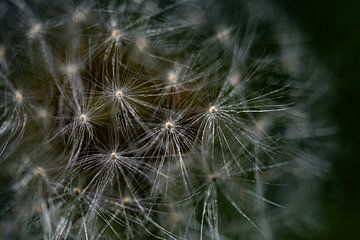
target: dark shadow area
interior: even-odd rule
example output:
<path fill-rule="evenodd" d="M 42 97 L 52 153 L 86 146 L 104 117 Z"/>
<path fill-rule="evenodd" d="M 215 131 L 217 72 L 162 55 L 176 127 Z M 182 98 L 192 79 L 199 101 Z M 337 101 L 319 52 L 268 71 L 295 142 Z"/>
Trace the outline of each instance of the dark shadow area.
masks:
<path fill-rule="evenodd" d="M 306 1 L 298 0 L 296 1 L 276 1 L 285 9 L 289 16 L 297 22 L 308 37 L 310 47 L 334 76 L 334 88 L 335 92 L 330 114 L 334 123 L 339 127 L 337 137 L 339 147 L 332 160 L 334 165 L 322 193 L 322 201 L 327 216 L 325 229 L 315 239 L 358 239 L 360 234 L 360 176 L 359 172 L 360 166 L 360 155 L 358 151 L 360 147 L 360 130 L 359 126 L 360 108 L 360 63 L 359 56 L 360 32 L 359 1 Z"/>

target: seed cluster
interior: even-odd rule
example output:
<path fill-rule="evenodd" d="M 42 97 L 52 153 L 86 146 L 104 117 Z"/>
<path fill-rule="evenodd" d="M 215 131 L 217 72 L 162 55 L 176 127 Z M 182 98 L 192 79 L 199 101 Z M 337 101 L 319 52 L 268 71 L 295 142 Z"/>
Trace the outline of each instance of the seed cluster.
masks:
<path fill-rule="evenodd" d="M 298 53 L 302 50 L 295 40 L 283 34 L 285 18 L 278 17 L 278 10 L 264 1 L 242 1 L 158 0 L 57 1 L 5 0 L 8 11 L 3 15 L 4 25 L 0 32 L 4 36 L 0 45 L 0 163 L 5 172 L 0 174 L 0 186 L 8 192 L 4 196 L 9 206 L 0 218 L 0 238 L 11 239 L 240 239 L 280 239 L 288 226 L 284 223 L 296 212 L 293 201 L 305 190 L 297 186 L 312 178 L 307 165 L 323 167 L 319 157 L 313 155 L 311 138 L 315 121 L 311 118 L 309 86 L 313 84 L 307 65 Z M 309 216 L 296 215 L 301 222 Z M 285 44 L 294 40 L 294 45 Z"/>

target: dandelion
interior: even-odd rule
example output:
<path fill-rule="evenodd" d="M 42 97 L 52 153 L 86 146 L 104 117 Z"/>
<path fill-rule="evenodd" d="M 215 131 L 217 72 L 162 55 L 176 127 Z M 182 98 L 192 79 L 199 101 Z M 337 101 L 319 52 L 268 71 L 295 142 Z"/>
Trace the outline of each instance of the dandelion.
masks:
<path fill-rule="evenodd" d="M 28 33 L 28 37 L 31 39 L 35 39 L 36 38 L 43 32 L 43 28 L 41 23 L 34 23 L 31 27 Z"/>
<path fill-rule="evenodd" d="M 38 113 L 38 117 L 41 119 L 45 119 L 49 116 L 48 112 L 44 109 L 39 109 L 37 115 Z"/>
<path fill-rule="evenodd" d="M 310 190 L 306 192 L 302 186 L 325 174 L 321 171 L 327 167 L 319 154 L 314 152 L 314 142 L 332 131 L 317 122 L 311 111 L 314 102 L 322 97 L 316 81 L 322 75 L 311 75 L 308 62 L 311 57 L 301 58 L 299 52 L 306 53 L 304 46 L 297 46 L 294 53 L 290 43 L 285 46 L 282 26 L 287 24 L 279 14 L 272 14 L 272 5 L 263 1 L 230 3 L 207 1 L 146 1 L 140 0 L 110 1 L 84 0 L 79 3 L 57 2 L 47 11 L 38 1 L 8 0 L 17 19 L 16 23 L 5 14 L 4 41 L 0 48 L 0 162 L 2 170 L 0 184 L 7 202 L 1 210 L 0 238 L 9 239 L 37 238 L 50 239 L 238 239 L 280 239 L 292 226 L 287 225 L 289 216 L 297 216 L 302 227 L 307 226 L 310 213 L 297 209 L 298 195 L 311 198 Z M 317 89 L 311 96 L 309 89 Z"/>
<path fill-rule="evenodd" d="M 113 30 L 112 29 L 111 36 L 116 42 L 118 42 L 122 35 L 121 31 L 117 29 Z"/>
<path fill-rule="evenodd" d="M 171 71 L 168 75 L 168 77 L 167 78 L 170 83 L 176 83 L 178 79 L 178 77 L 176 73 Z"/>
<path fill-rule="evenodd" d="M 216 34 L 216 38 L 223 44 L 225 45 L 229 45 L 231 40 L 231 33 L 232 29 L 230 28 L 220 28 Z"/>
<path fill-rule="evenodd" d="M 208 113 L 216 113 L 218 111 L 216 107 L 217 106 L 211 106 L 208 111 L 210 112 Z"/>
<path fill-rule="evenodd" d="M 21 104 L 23 100 L 23 96 L 22 95 L 19 91 L 15 91 L 15 98 L 14 96 L 15 101 L 17 104 Z"/>
<path fill-rule="evenodd" d="M 174 128 L 174 124 L 170 121 L 168 121 L 166 122 L 164 128 L 165 126 L 165 129 L 170 131 Z"/>

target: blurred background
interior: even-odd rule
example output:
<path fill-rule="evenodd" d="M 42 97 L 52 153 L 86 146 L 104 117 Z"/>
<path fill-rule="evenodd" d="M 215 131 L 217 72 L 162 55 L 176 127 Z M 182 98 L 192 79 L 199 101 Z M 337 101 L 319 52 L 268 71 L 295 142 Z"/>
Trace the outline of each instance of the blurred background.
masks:
<path fill-rule="evenodd" d="M 332 1 L 324 0 L 308 1 L 300 0 L 284 1 L 276 0 L 278 4 L 283 7 L 290 17 L 298 23 L 300 28 L 306 35 L 310 46 L 320 60 L 333 75 L 334 98 L 330 104 L 330 116 L 335 124 L 339 126 L 337 137 L 339 145 L 332 157 L 333 166 L 322 192 L 322 203 L 325 209 L 326 219 L 326 226 L 319 232 L 314 234 L 310 239 L 318 240 L 327 239 L 360 239 L 360 137 L 360 65 L 360 1 Z"/>

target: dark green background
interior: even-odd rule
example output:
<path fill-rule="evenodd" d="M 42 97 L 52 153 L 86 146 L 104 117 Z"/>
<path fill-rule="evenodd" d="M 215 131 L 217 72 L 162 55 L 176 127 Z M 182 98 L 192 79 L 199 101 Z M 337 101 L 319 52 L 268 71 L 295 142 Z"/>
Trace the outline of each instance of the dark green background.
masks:
<path fill-rule="evenodd" d="M 331 101 L 330 113 L 333 123 L 339 127 L 336 138 L 338 141 L 336 151 L 332 158 L 334 165 L 322 193 L 322 201 L 326 214 L 326 226 L 323 231 L 310 238 L 316 240 L 325 239 L 329 240 L 336 239 L 360 239 L 360 118 L 360 35 L 360 1 L 342 1 L 320 0 L 309 1 L 303 0 L 294 0 L 282 1 L 278 0 L 279 5 L 285 9 L 290 17 L 297 21 L 301 28 L 309 38 L 309 44 L 316 54 L 334 76 L 333 82 L 334 90 L 334 97 Z"/>

